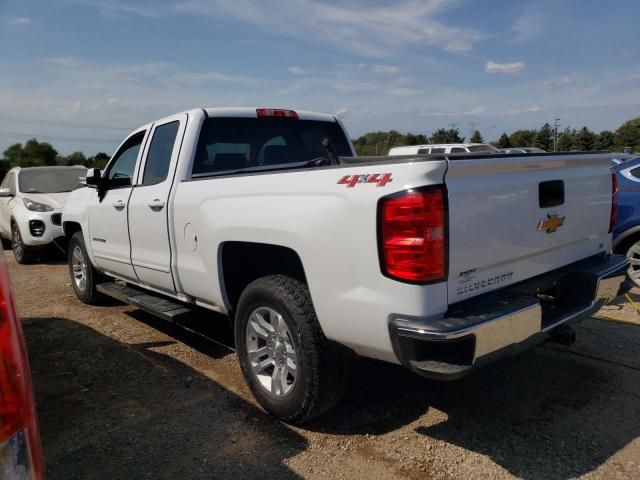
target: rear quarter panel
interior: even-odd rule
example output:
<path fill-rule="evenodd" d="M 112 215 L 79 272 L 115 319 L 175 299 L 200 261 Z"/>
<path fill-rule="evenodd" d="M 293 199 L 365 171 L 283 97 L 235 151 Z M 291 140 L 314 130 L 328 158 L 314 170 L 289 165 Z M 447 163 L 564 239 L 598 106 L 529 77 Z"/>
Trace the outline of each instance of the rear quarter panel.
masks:
<path fill-rule="evenodd" d="M 177 186 L 173 208 L 177 255 L 176 264 L 180 283 L 185 293 L 224 307 L 228 307 L 219 273 L 219 248 L 225 241 L 246 241 L 285 246 L 297 252 L 303 265 L 318 318 L 327 337 L 348 345 L 360 354 L 395 362 L 388 335 L 387 316 L 400 308 L 408 314 L 422 315 L 426 311 L 441 315 L 447 308 L 446 283 L 427 286 L 409 285 L 388 279 L 381 274 L 378 254 L 377 231 L 377 203 L 382 196 L 414 187 L 441 183 L 447 164 L 443 161 L 427 162 L 412 162 L 390 165 L 326 167 L 312 170 L 223 177 L 184 181 Z M 351 188 L 337 182 L 344 176 L 392 172 L 392 182 L 380 187 L 373 183 L 360 183 Z M 193 250 L 193 233 L 197 234 L 197 248 Z"/>

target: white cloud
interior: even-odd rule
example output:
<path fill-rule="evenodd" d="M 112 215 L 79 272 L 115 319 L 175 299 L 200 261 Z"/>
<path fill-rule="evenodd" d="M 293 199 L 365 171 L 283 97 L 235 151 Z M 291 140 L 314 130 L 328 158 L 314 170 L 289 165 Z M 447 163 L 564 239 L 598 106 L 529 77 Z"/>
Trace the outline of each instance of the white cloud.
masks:
<path fill-rule="evenodd" d="M 541 85 L 541 89 L 546 90 L 551 90 L 560 88 L 568 85 L 574 82 L 569 76 L 561 76 L 563 77 L 554 78 L 544 81 Z"/>
<path fill-rule="evenodd" d="M 543 111 L 542 107 L 535 106 L 527 107 L 507 110 L 502 112 L 498 112 L 497 116 L 502 117 L 507 117 L 518 116 L 529 113 L 535 113 Z"/>
<path fill-rule="evenodd" d="M 374 73 L 383 74 L 396 74 L 400 72 L 400 68 L 397 66 L 386 65 L 376 64 L 371 67 L 371 71 Z"/>
<path fill-rule="evenodd" d="M 516 74 L 522 72 L 526 68 L 526 64 L 520 61 L 511 63 L 498 63 L 490 60 L 486 62 L 485 67 L 485 72 L 492 74 Z"/>
<path fill-rule="evenodd" d="M 485 112 L 485 108 L 481 106 L 477 106 L 472 109 L 464 111 L 455 110 L 451 111 L 429 111 L 420 113 L 421 116 L 431 116 L 442 117 L 440 116 L 449 117 L 456 117 L 477 116 L 482 114 Z"/>
<path fill-rule="evenodd" d="M 170 77 L 175 81 L 180 83 L 197 84 L 203 84 L 220 82 L 225 83 L 232 83 L 246 85 L 256 85 L 262 83 L 260 79 L 255 77 L 247 77 L 227 74 L 215 71 L 199 72 L 181 71 L 177 71 Z"/>
<path fill-rule="evenodd" d="M 309 70 L 296 66 L 292 66 L 287 69 L 287 71 L 290 73 L 294 75 L 303 75 L 309 72 L 307 71 Z"/>
<path fill-rule="evenodd" d="M 25 26 L 31 24 L 31 19 L 27 17 L 16 17 L 12 22 L 13 25 Z"/>
<path fill-rule="evenodd" d="M 396 54 L 413 45 L 436 47 L 451 52 L 469 52 L 477 42 L 485 39 L 487 35 L 475 29 L 447 24 L 437 17 L 460 0 L 399 0 L 383 6 L 372 6 L 364 0 L 357 0 L 344 5 L 324 0 L 174 0 L 172 4 L 146 0 L 66 0 L 92 6 L 107 14 L 122 15 L 134 13 L 145 16 L 174 15 L 178 12 L 208 16 L 245 23 L 270 33 L 276 33 L 301 41 L 330 44 L 338 49 L 368 56 L 382 56 Z"/>
<path fill-rule="evenodd" d="M 404 97 L 409 96 L 415 96 L 419 95 L 423 93 L 420 89 L 409 87 L 395 87 L 387 90 L 391 95 L 396 96 Z"/>
<path fill-rule="evenodd" d="M 75 58 L 71 57 L 50 57 L 45 59 L 46 62 L 56 65 L 68 67 L 77 66 L 78 62 Z"/>

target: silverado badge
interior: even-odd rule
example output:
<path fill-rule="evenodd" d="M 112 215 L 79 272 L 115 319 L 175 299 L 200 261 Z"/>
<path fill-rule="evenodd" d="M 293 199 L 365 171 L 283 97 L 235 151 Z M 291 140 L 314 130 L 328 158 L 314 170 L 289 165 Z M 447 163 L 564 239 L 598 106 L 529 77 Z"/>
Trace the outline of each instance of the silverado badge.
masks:
<path fill-rule="evenodd" d="M 565 216 L 559 216 L 555 214 L 547 214 L 547 219 L 540 220 L 538 227 L 538 231 L 546 231 L 546 233 L 551 233 L 555 232 L 558 228 L 564 224 Z"/>

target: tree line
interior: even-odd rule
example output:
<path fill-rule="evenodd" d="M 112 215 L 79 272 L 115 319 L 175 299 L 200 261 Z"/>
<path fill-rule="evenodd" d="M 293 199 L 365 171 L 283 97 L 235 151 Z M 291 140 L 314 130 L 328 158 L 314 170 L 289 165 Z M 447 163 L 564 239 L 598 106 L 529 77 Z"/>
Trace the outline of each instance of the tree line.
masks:
<path fill-rule="evenodd" d="M 17 143 L 10 146 L 4 151 L 2 160 L 5 170 L 17 166 L 24 167 L 45 166 L 68 165 L 82 165 L 88 167 L 104 168 L 111 157 L 102 151 L 90 157 L 85 156 L 83 152 L 77 151 L 65 156 L 59 154 L 57 150 L 49 143 L 45 142 L 38 142 L 35 138 L 27 141 L 23 144 Z"/>
<path fill-rule="evenodd" d="M 556 140 L 556 151 L 589 150 L 631 151 L 640 153 L 640 116 L 624 123 L 614 131 L 605 130 L 600 132 L 593 132 L 585 126 L 578 130 L 567 128 L 556 133 L 550 123 L 545 123 L 539 130 L 531 129 L 516 130 L 510 134 L 502 133 L 498 140 L 490 143 L 499 148 L 524 147 L 536 147 L 548 151 L 553 151 Z M 66 155 L 60 155 L 50 143 L 39 142 L 34 138 L 22 144 L 18 143 L 12 145 L 5 150 L 0 166 L 0 174 L 15 166 L 25 167 L 61 165 L 81 165 L 103 169 L 110 158 L 108 154 L 100 152 L 88 157 L 79 151 Z M 391 147 L 410 145 L 450 143 L 465 143 L 465 137 L 460 136 L 459 128 L 439 128 L 431 135 L 407 133 L 403 134 L 396 130 L 372 132 L 366 133 L 353 141 L 357 154 L 363 156 L 386 155 Z M 469 138 L 469 143 L 484 143 L 484 139 L 477 129 Z"/>
<path fill-rule="evenodd" d="M 535 147 L 548 151 L 554 151 L 554 145 L 557 141 L 556 151 L 567 151 L 580 150 L 587 151 L 594 150 L 627 151 L 640 152 L 640 116 L 624 123 L 615 131 L 606 130 L 599 132 L 592 131 L 585 126 L 579 129 L 566 128 L 557 132 L 557 139 L 555 130 L 549 123 L 545 123 L 540 129 L 523 129 L 514 131 L 510 134 L 502 133 L 498 140 L 489 142 L 498 148 Z M 458 128 L 445 129 L 440 127 L 431 136 L 411 133 L 403 134 L 396 130 L 372 132 L 366 133 L 353 141 L 357 154 L 362 156 L 379 155 L 386 155 L 389 149 L 397 146 L 410 145 L 450 143 L 464 143 L 466 138 L 461 136 Z M 478 130 L 475 130 L 469 138 L 469 143 L 485 143 L 484 139 Z"/>

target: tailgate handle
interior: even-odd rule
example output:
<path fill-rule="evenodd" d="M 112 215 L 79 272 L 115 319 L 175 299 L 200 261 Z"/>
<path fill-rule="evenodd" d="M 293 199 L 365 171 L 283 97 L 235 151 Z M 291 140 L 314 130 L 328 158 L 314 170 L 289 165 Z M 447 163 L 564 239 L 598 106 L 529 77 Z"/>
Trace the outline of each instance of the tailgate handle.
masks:
<path fill-rule="evenodd" d="M 551 180 L 539 183 L 539 208 L 545 208 L 552 207 L 564 204 L 565 199 L 564 180 Z"/>

